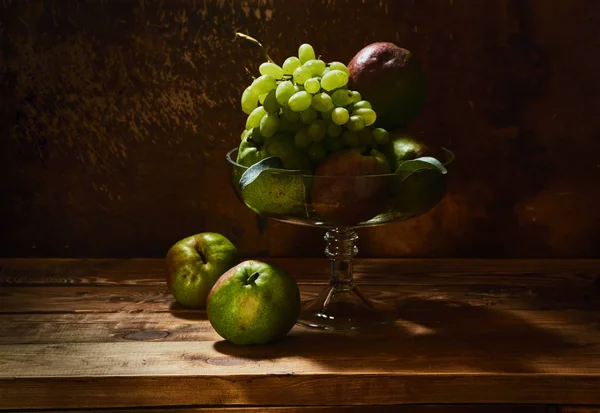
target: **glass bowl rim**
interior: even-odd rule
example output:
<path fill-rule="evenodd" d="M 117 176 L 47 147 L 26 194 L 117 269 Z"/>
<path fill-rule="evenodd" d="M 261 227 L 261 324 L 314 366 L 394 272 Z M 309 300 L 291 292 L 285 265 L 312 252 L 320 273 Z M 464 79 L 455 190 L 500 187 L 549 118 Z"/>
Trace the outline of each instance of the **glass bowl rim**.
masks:
<path fill-rule="evenodd" d="M 270 171 L 269 173 L 275 174 L 279 174 L 289 176 L 293 176 L 313 179 L 314 178 L 345 179 L 353 179 L 362 178 L 360 179 L 369 178 L 373 179 L 375 178 L 384 179 L 384 177 L 391 177 L 398 176 L 394 173 L 363 175 L 326 175 L 294 174 L 290 174 L 291 170 L 287 170 L 283 169 L 282 172 L 276 171 Z M 247 170 L 249 167 L 239 164 L 233 160 L 232 155 L 233 153 L 238 151 L 240 149 L 237 147 L 232 149 L 227 152 L 226 157 L 227 161 L 234 166 Z"/>

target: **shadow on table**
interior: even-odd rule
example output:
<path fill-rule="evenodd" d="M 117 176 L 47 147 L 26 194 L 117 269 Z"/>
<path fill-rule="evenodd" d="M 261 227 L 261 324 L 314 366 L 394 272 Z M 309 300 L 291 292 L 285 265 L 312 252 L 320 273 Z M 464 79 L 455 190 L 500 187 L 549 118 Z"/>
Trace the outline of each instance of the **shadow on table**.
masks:
<path fill-rule="evenodd" d="M 296 326 L 285 339 L 268 345 L 246 346 L 236 346 L 224 341 L 215 342 L 214 347 L 218 352 L 232 356 L 257 360 L 269 360 L 288 357 L 304 358 L 333 370 L 360 370 L 362 365 L 370 371 L 421 371 L 434 369 L 438 371 L 453 372 L 536 373 L 548 368 L 548 360 L 557 360 L 570 350 L 581 346 L 552 331 L 550 326 L 567 326 L 567 321 L 551 320 L 559 314 L 555 312 L 531 311 L 524 317 L 521 312 L 471 305 L 456 301 L 407 297 L 398 302 L 400 316 L 396 323 L 360 331 L 322 331 Z M 570 320 L 582 324 L 583 320 Z"/>
<path fill-rule="evenodd" d="M 205 309 L 193 309 L 185 307 L 174 300 L 169 307 L 169 312 L 175 317 L 186 320 L 194 321 L 207 320 L 207 315 Z"/>

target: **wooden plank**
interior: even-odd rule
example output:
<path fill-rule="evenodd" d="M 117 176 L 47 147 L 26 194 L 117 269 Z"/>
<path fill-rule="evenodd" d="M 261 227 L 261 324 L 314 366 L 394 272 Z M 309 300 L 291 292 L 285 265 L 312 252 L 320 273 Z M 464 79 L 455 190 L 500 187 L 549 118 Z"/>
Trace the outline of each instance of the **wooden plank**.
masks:
<path fill-rule="evenodd" d="M 69 413 L 259 413 L 264 412 L 277 413 L 365 413 L 365 406 L 316 406 L 304 407 L 300 406 L 286 407 L 260 406 L 262 407 L 248 407 L 244 408 L 228 407 L 189 407 L 161 409 L 162 408 L 140 409 L 80 410 L 69 410 Z M 368 406 L 369 413 L 547 413 L 546 405 L 519 404 L 486 404 L 424 405 L 409 404 L 409 405 L 374 406 Z M 44 410 L 43 413 L 65 413 L 65 410 Z"/>
<path fill-rule="evenodd" d="M 374 283 L 360 286 L 371 297 L 396 301 L 400 307 L 410 308 L 428 306 L 435 306 L 439 308 L 469 306 L 511 309 L 573 310 L 577 309 L 600 310 L 599 292 L 597 287 L 571 286 L 558 285 L 553 287 L 501 286 L 487 284 L 482 280 L 482 284 L 460 285 L 440 285 L 427 288 L 417 285 L 393 285 Z M 165 285 L 136 285 L 125 288 L 116 286 L 72 285 L 54 286 L 3 286 L 0 295 L 0 313 L 45 312 L 136 312 L 143 311 L 162 312 L 166 311 L 183 312 L 191 311 L 177 305 Z M 312 298 L 323 289 L 323 284 L 309 284 L 299 283 L 304 299 Z"/>
<path fill-rule="evenodd" d="M 0 313 L 37 312 L 114 312 L 121 311 L 125 312 L 146 311 L 186 311 L 175 303 L 173 298 L 165 286 L 158 286 L 149 285 L 126 288 L 111 286 L 82 286 L 31 286 L 3 287 L 1 292 L 2 298 L 0 302 Z"/>
<path fill-rule="evenodd" d="M 3 409 L 29 409 L 44 408 L 49 409 L 90 408 L 205 405 L 232 406 L 296 406 L 335 405 L 351 403 L 359 406 L 422 403 L 529 403 L 533 404 L 552 403 L 556 404 L 565 403 L 598 404 L 600 400 L 599 390 L 600 379 L 596 377 L 561 375 L 481 375 L 477 374 L 445 375 L 425 374 L 417 375 L 353 375 L 325 374 L 317 376 L 309 376 L 290 374 L 273 374 L 265 376 L 242 375 L 232 378 L 209 376 L 167 376 L 163 377 L 131 376 L 98 378 L 94 377 L 36 378 L 8 380 L 0 386 L 0 397 Z"/>
<path fill-rule="evenodd" d="M 147 312 L 131 313 L 77 313 L 55 314 L 8 314 L 0 315 L 0 344 L 27 343 L 31 344 L 54 343 L 78 343 L 144 341 L 158 340 L 163 341 L 218 341 L 219 337 L 207 321 L 205 311 L 191 311 L 189 312 L 177 312 L 151 313 Z"/>
<path fill-rule="evenodd" d="M 288 386 L 289 391 L 304 391 L 315 395 L 313 386 L 333 385 L 342 388 L 356 386 L 366 380 L 372 386 L 356 392 L 370 399 L 368 403 L 530 402 L 598 403 L 600 383 L 600 351 L 598 337 L 588 343 L 571 343 L 549 335 L 554 341 L 545 340 L 541 332 L 537 343 L 532 338 L 499 334 L 490 337 L 485 330 L 479 335 L 425 334 L 409 337 L 400 327 L 382 330 L 374 334 L 332 333 L 296 328 L 285 341 L 268 346 L 236 347 L 223 342 L 147 342 L 28 345 L 0 345 L 0 391 L 30 391 L 29 383 L 67 392 L 76 390 L 89 395 L 113 385 L 128 386 L 135 392 L 144 387 L 134 378 L 152 378 L 152 382 L 165 391 L 176 384 L 169 381 L 173 378 L 184 380 L 203 379 L 194 384 L 222 389 L 199 400 L 196 393 L 177 392 L 176 400 L 183 404 L 242 403 L 272 404 L 272 386 Z M 402 389 L 424 386 L 425 393 L 403 392 L 397 399 L 385 393 L 377 395 L 377 388 L 392 392 L 389 382 L 393 382 Z M 250 399 L 239 391 L 240 382 L 259 383 L 270 382 L 255 388 Z M 341 403 L 339 396 L 330 395 L 323 403 Z M 297 383 L 290 384 L 279 381 L 289 377 L 298 378 Z M 132 399 L 124 394 L 118 394 L 119 404 Z M 438 382 L 435 392 L 429 386 L 430 381 Z M 552 386 L 561 396 L 547 393 Z M 105 406 L 106 400 L 102 399 L 94 407 Z M 456 379 L 467 387 L 454 387 Z M 591 394 L 585 394 L 582 389 L 591 390 L 590 386 L 595 389 Z M 270 396 L 253 393 L 268 390 Z M 145 401 L 149 396 L 143 392 L 140 400 Z M 66 407 L 82 407 L 71 403 Z M 321 381 L 323 375 L 327 376 L 327 382 Z M 165 405 L 155 400 L 151 404 Z M 277 403 L 288 404 L 287 399 Z M 301 403 L 299 399 L 289 404 Z"/>
<path fill-rule="evenodd" d="M 4 285 L 73 284 L 112 285 L 132 285 L 141 284 L 145 285 L 164 284 L 164 260 L 160 259 L 66 259 L 62 258 L 42 259 L 5 258 L 0 260 L 0 285 Z"/>
<path fill-rule="evenodd" d="M 368 332 L 369 340 L 397 339 L 429 333 L 444 337 L 463 337 L 463 340 L 479 343 L 486 338 L 508 340 L 523 346 L 533 345 L 546 346 L 548 341 L 562 340 L 573 345 L 585 346 L 600 340 L 600 334 L 597 327 L 600 319 L 600 311 L 556 311 L 504 310 L 500 313 L 493 310 L 482 310 L 476 307 L 451 307 L 441 311 L 404 309 L 396 325 L 398 333 L 389 337 L 390 329 L 375 329 Z M 208 322 L 204 310 L 184 313 L 179 312 L 99 313 L 31 314 L 5 314 L 0 316 L 0 344 L 88 343 L 142 341 L 216 341 L 220 339 Z M 302 334 L 322 334 L 325 340 L 331 333 L 306 329 Z"/>
<path fill-rule="evenodd" d="M 561 282 L 571 285 L 590 285 L 600 277 L 600 266 L 598 260 L 552 260 L 530 259 L 492 260 L 470 259 L 364 259 L 355 259 L 354 267 L 357 280 L 397 284 L 432 285 L 457 284 L 480 284 L 483 277 L 486 283 L 501 285 L 543 286 L 554 285 Z M 35 285 L 42 284 L 59 285 L 63 284 L 120 285 L 164 285 L 164 260 L 160 259 L 8 259 L 0 259 L 0 285 Z M 328 278 L 329 265 L 325 258 L 259 258 L 288 270 L 297 280 L 325 282 Z"/>
<path fill-rule="evenodd" d="M 585 345 L 558 340 L 547 345 L 551 348 L 540 348 L 541 342 L 529 342 L 531 348 L 522 348 L 526 341 L 516 342 L 512 340 L 501 343 L 491 342 L 484 336 L 476 336 L 455 338 L 442 334 L 423 334 L 410 336 L 399 326 L 382 330 L 381 336 L 372 338 L 364 334 L 318 332 L 297 327 L 281 342 L 264 346 L 236 347 L 224 341 L 174 342 L 151 341 L 99 343 L 0 344 L 0 378 L 7 379 L 30 377 L 93 377 L 138 375 L 155 377 L 173 375 L 233 377 L 244 375 L 259 377 L 272 374 L 317 375 L 333 373 L 344 375 L 368 374 L 393 375 L 447 374 L 454 375 L 549 375 L 572 374 L 576 376 L 600 377 L 600 341 L 589 342 Z"/>
<path fill-rule="evenodd" d="M 576 405 L 573 405 L 569 406 L 561 406 L 559 412 L 562 413 L 600 413 L 600 406 L 588 406 Z"/>

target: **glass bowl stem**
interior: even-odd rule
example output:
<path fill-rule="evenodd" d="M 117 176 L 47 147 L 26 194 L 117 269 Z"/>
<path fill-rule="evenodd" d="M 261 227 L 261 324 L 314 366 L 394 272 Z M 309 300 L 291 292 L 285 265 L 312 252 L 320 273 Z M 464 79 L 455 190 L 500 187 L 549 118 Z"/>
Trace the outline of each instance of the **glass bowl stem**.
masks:
<path fill-rule="evenodd" d="M 356 243 L 358 237 L 354 230 L 348 227 L 329 228 L 324 238 L 326 242 L 325 254 L 330 260 L 330 278 L 328 286 L 314 299 L 304 303 L 298 324 L 308 327 L 335 330 L 349 330 L 360 329 L 393 322 L 398 314 L 394 305 L 371 299 L 364 296 L 354 282 L 353 275 L 353 258 L 359 252 Z"/>

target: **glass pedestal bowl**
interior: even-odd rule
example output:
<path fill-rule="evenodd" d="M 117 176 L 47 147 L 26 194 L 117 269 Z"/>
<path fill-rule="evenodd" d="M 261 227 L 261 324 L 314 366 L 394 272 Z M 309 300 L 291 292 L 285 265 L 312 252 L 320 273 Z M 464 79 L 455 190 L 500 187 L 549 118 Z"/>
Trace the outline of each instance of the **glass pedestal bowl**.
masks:
<path fill-rule="evenodd" d="M 226 156 L 232 172 L 232 182 L 237 196 L 243 204 L 254 212 L 264 217 L 293 224 L 325 228 L 325 254 L 330 260 L 330 278 L 328 286 L 315 298 L 303 304 L 298 324 L 308 327 L 337 330 L 352 330 L 394 322 L 397 315 L 395 304 L 374 300 L 364 296 L 353 280 L 352 261 L 358 250 L 356 244 L 358 237 L 355 232 L 355 228 L 379 225 L 409 219 L 427 212 L 442 199 L 446 188 L 446 175 L 425 170 L 402 176 L 394 174 L 359 176 L 326 176 L 304 175 L 297 172 L 278 169 L 266 169 L 250 184 L 243 188 L 238 184 L 247 167 L 236 163 L 237 149 L 233 149 Z"/>

